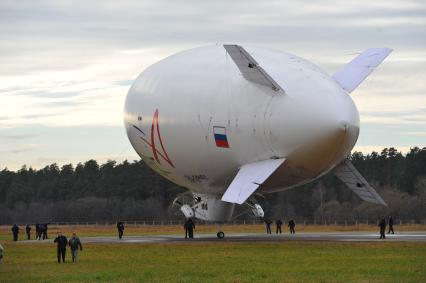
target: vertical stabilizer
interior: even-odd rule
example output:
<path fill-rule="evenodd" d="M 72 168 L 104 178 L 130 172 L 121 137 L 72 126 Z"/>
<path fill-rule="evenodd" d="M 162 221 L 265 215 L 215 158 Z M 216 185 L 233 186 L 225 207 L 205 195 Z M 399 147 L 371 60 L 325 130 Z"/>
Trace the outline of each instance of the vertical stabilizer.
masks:
<path fill-rule="evenodd" d="M 354 59 L 349 63 L 343 67 L 333 75 L 333 79 L 345 90 L 350 93 L 362 83 L 375 69 L 392 51 L 392 49 L 386 48 L 371 48 L 366 50 Z"/>

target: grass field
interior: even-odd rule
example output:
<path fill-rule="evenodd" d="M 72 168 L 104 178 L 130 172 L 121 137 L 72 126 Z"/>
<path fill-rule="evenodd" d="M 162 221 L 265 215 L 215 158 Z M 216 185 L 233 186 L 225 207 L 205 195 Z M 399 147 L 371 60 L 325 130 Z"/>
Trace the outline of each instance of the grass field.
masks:
<path fill-rule="evenodd" d="M 334 243 L 324 242 L 236 243 L 228 242 L 206 243 L 201 242 L 156 244 L 86 244 L 80 256 L 80 261 L 75 264 L 69 262 L 62 264 L 56 263 L 55 246 L 46 244 L 10 243 L 6 245 L 5 261 L 0 267 L 0 282 L 179 282 L 426 282 L 426 243 Z"/>
<path fill-rule="evenodd" d="M 193 242 L 137 244 L 126 243 L 110 244 L 84 244 L 84 249 L 77 264 L 71 264 L 69 250 L 67 256 L 68 263 L 60 264 L 56 263 L 56 248 L 53 244 L 37 242 L 11 242 L 10 227 L 0 226 L 0 241 L 5 248 L 5 258 L 0 267 L 0 282 L 230 282 L 426 282 L 426 243 L 418 242 L 360 242 L 356 243 L 336 242 L 204 242 Z M 115 226 L 87 226 L 51 226 L 49 230 L 51 239 L 59 229 L 68 236 L 74 230 L 81 236 L 116 236 Z M 128 226 L 124 235 L 182 234 L 182 226 Z M 348 226 L 299 226 L 298 232 L 378 230 L 373 226 L 360 227 Z M 264 225 L 227 225 L 222 228 L 227 232 L 264 232 Z M 408 226 L 396 226 L 396 231 L 426 231 L 422 225 L 410 225 Z M 215 225 L 198 225 L 196 233 L 210 233 L 218 231 Z"/>

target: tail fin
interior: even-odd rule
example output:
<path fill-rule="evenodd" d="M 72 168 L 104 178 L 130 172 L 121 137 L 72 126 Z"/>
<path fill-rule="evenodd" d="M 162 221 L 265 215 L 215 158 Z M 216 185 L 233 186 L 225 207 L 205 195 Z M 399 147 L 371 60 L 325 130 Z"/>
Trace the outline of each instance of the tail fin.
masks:
<path fill-rule="evenodd" d="M 362 83 L 366 78 L 392 51 L 392 49 L 386 48 L 371 48 L 366 50 L 354 59 L 349 63 L 339 70 L 333 75 L 334 80 L 345 90 L 350 93 Z"/>
<path fill-rule="evenodd" d="M 387 205 L 380 195 L 372 188 L 361 174 L 357 170 L 352 164 L 349 160 L 345 160 L 333 169 L 333 173 L 343 182 L 355 193 L 363 200 L 372 203 L 380 204 L 386 206 Z"/>

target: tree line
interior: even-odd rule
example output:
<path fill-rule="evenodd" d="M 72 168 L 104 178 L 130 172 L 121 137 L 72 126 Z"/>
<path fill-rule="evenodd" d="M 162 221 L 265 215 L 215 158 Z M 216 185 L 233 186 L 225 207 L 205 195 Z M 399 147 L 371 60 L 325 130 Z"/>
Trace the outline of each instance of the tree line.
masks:
<path fill-rule="evenodd" d="M 99 165 L 94 159 L 75 165 L 67 164 L 60 167 L 55 163 L 38 170 L 25 166 L 16 171 L 11 171 L 6 168 L 0 171 L 0 224 L 7 224 L 15 222 L 24 223 L 67 221 L 113 221 L 118 219 L 131 220 L 158 220 L 177 219 L 176 211 L 170 209 L 170 205 L 175 197 L 186 190 L 168 181 L 154 172 L 141 161 L 125 162 L 118 164 L 113 160 Z M 389 208 L 363 202 L 330 172 L 318 180 L 304 186 L 278 193 L 267 195 L 259 200 L 270 217 L 283 217 L 319 219 L 323 218 L 330 219 L 372 219 L 391 214 L 396 218 L 411 219 L 426 219 L 426 148 L 413 147 L 405 156 L 392 147 L 365 155 L 360 152 L 354 152 L 349 157 L 355 166 L 367 180 L 382 196 L 388 204 Z"/>

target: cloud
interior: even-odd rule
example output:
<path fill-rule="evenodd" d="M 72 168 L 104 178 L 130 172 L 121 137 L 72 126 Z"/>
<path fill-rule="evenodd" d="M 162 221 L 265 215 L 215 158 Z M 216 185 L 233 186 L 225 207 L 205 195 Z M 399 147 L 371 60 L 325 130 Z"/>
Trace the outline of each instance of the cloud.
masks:
<path fill-rule="evenodd" d="M 6 140 L 10 140 L 13 141 L 27 139 L 37 137 L 37 135 L 35 134 L 15 134 L 11 135 L 0 135 L 0 139 Z"/>
<path fill-rule="evenodd" d="M 27 152 L 36 150 L 36 148 L 32 147 L 23 147 L 19 148 L 15 148 L 10 150 L 10 152 L 15 153 L 13 154 L 17 154 L 26 153 Z"/>
<path fill-rule="evenodd" d="M 43 145 L 39 144 L 34 144 L 28 143 L 30 144 L 20 145 L 15 145 L 8 148 L 7 149 L 3 148 L 0 152 L 5 153 L 19 154 L 26 153 L 33 151 L 36 151 L 43 147 Z"/>
<path fill-rule="evenodd" d="M 401 134 L 405 135 L 418 136 L 426 136 L 426 131 L 409 131 L 407 132 L 402 132 Z"/>
<path fill-rule="evenodd" d="M 2 0 L 0 4 L 0 96 L 1 106 L 0 129 L 12 130 L 24 127 L 40 127 L 48 130 L 43 144 L 51 148 L 57 135 L 49 129 L 95 127 L 91 138 L 97 134 L 96 128 L 108 126 L 122 127 L 124 100 L 130 86 L 139 73 L 155 62 L 179 51 L 198 46 L 224 42 L 267 47 L 290 52 L 314 62 L 331 74 L 366 48 L 384 46 L 393 48 L 395 52 L 351 95 L 359 109 L 362 123 L 360 146 L 366 147 L 387 144 L 381 140 L 374 144 L 371 139 L 380 139 L 373 133 L 381 132 L 384 137 L 392 136 L 394 145 L 424 144 L 424 134 L 407 134 L 411 139 L 405 139 L 399 133 L 420 133 L 424 131 L 426 91 L 426 2 L 413 0 L 341 1 L 336 0 L 314 1 L 260 1 L 251 0 L 223 1 L 167 1 L 163 0 L 121 1 L 55 1 L 51 0 L 25 1 Z M 75 151 L 66 155 L 55 154 L 53 158 L 71 159 L 76 155 L 84 159 L 85 154 Z M 15 164 L 29 161 L 23 159 L 0 157 L 0 162 L 7 160 Z M 31 162 L 40 164 L 35 155 L 31 155 Z M 108 156 L 107 148 L 96 156 Z M 63 147 L 69 149 L 71 142 L 63 141 Z M 47 155 L 38 148 L 31 152 Z"/>

